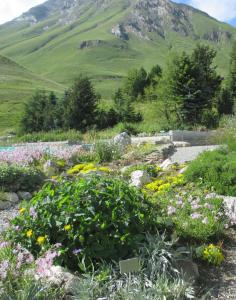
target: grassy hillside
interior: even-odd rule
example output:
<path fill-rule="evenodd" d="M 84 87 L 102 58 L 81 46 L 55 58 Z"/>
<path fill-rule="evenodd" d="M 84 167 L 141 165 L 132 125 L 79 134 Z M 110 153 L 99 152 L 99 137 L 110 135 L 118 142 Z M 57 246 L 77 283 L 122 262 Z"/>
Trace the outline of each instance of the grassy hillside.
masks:
<path fill-rule="evenodd" d="M 71 83 L 73 79 L 81 73 L 92 77 L 99 92 L 103 95 L 103 99 L 107 100 L 111 99 L 111 93 L 119 84 L 130 68 L 143 66 L 148 69 L 157 62 L 164 68 L 169 53 L 184 50 L 189 51 L 199 42 L 208 44 L 216 49 L 218 53 L 216 62 L 221 74 L 226 75 L 228 67 L 229 58 L 232 42 L 236 37 L 236 29 L 224 23 L 218 21 L 199 11 L 185 5 L 173 3 L 167 0 L 162 2 L 165 15 L 158 15 L 159 10 L 153 0 L 140 1 L 136 0 L 120 0 L 78 1 L 80 5 L 66 9 L 62 6 L 63 0 L 49 0 L 42 6 L 37 7 L 13 22 L 0 26 L 0 53 L 10 58 L 35 73 L 43 77 L 67 86 Z M 0 122 L 3 127 L 9 116 L 13 116 L 12 125 L 19 115 L 15 113 L 17 106 L 11 106 L 11 110 L 6 116 L 6 109 L 10 110 L 5 96 L 4 102 L 1 101 L 0 111 L 3 117 Z M 130 25 L 133 21 L 132 29 L 127 35 L 129 39 L 123 39 L 111 33 L 112 28 L 118 24 Z M 24 90 L 25 84 L 27 92 L 29 86 L 26 82 L 21 86 L 19 81 L 13 84 L 9 82 L 3 89 L 5 83 L 1 83 L 1 94 L 7 93 L 8 88 L 17 92 L 19 85 Z M 16 98 L 12 91 L 10 100 L 20 106 L 22 100 L 26 101 L 25 92 L 20 92 L 22 96 Z M 45 89 L 61 89 L 58 85 L 45 81 Z M 30 86 L 35 86 L 35 81 L 40 86 L 44 85 L 42 78 L 41 81 L 32 79 L 34 83 Z M 155 5 L 150 9 L 145 6 L 145 2 Z M 140 27 L 136 22 L 143 22 Z M 156 26 L 150 28 L 152 24 Z"/>
<path fill-rule="evenodd" d="M 24 103 L 30 98 L 35 91 L 43 89 L 48 90 L 53 90 L 58 93 L 61 93 L 63 90 L 63 86 L 56 83 L 52 81 L 43 79 L 39 76 L 36 75 L 9 59 L 3 56 L 0 56 L 0 132 L 2 132 L 6 129 L 10 130 L 15 128 L 21 114 Z"/>

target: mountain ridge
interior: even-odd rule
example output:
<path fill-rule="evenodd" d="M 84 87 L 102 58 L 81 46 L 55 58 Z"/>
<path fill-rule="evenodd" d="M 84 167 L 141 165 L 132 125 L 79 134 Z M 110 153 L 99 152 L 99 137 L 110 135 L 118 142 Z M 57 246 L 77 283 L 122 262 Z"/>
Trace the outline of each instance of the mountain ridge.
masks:
<path fill-rule="evenodd" d="M 165 67 L 168 56 L 175 52 L 183 51 L 190 52 L 197 43 L 204 43 L 217 50 L 217 56 L 216 63 L 221 74 L 226 77 L 229 63 L 229 55 L 233 41 L 236 37 L 236 28 L 216 20 L 205 13 L 184 4 L 180 4 L 167 0 L 61 0 L 49 0 L 42 4 L 35 7 L 12 21 L 0 26 L 0 53 L 42 77 L 59 83 L 68 87 L 80 73 L 91 77 L 97 90 L 101 93 L 103 98 L 108 106 L 111 98 L 111 93 L 119 86 L 129 69 L 144 66 L 148 71 L 155 64 Z"/>

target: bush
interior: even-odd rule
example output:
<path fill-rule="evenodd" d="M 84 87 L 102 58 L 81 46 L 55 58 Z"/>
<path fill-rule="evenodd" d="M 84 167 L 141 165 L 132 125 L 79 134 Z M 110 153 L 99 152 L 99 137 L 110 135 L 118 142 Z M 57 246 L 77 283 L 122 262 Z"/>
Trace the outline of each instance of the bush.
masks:
<path fill-rule="evenodd" d="M 102 163 L 103 162 L 110 162 L 121 157 L 121 152 L 118 146 L 111 142 L 97 142 L 95 145 L 95 151 L 97 158 L 98 162 Z"/>
<path fill-rule="evenodd" d="M 137 247 L 139 242 L 144 239 L 144 231 L 152 231 L 154 224 L 154 218 L 152 206 L 139 191 L 131 187 L 126 183 L 118 179 L 113 179 L 97 176 L 70 181 L 62 179 L 56 184 L 48 184 L 32 199 L 30 203 L 20 210 L 21 215 L 13 220 L 13 224 L 21 227 L 20 231 L 11 231 L 10 236 L 16 243 L 18 242 L 35 254 L 40 253 L 42 245 L 46 247 L 47 243 L 51 245 L 58 243 L 62 243 L 64 248 L 61 252 L 61 263 L 72 269 L 78 269 L 78 264 L 81 258 L 85 255 L 87 263 L 91 261 L 97 261 L 102 259 L 113 260 L 124 258 L 133 254 Z"/>
<path fill-rule="evenodd" d="M 0 164 L 0 187 L 5 191 L 9 192 L 26 191 L 32 192 L 34 191 L 43 184 L 44 176 L 42 172 L 32 167 L 23 167 L 16 165 L 14 165 Z"/>
<path fill-rule="evenodd" d="M 224 149 L 216 150 L 217 151 L 206 152 L 201 155 L 194 161 L 190 164 L 185 174 L 186 180 L 196 182 L 201 182 L 211 189 L 213 187 L 216 192 L 221 195 L 236 196 L 236 152 L 230 152 Z"/>

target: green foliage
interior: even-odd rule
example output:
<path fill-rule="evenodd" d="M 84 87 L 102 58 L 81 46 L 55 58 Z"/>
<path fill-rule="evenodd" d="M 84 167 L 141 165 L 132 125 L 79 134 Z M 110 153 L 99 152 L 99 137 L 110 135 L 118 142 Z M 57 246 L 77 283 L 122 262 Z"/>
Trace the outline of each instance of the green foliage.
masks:
<path fill-rule="evenodd" d="M 95 151 L 97 159 L 100 163 L 107 162 L 111 162 L 120 158 L 121 156 L 121 151 L 117 145 L 111 142 L 104 142 L 100 141 L 95 144 Z"/>
<path fill-rule="evenodd" d="M 234 100 L 232 96 L 232 94 L 229 88 L 225 87 L 223 88 L 222 88 L 218 96 L 218 111 L 220 116 L 225 115 L 232 115 L 234 111 Z"/>
<path fill-rule="evenodd" d="M 143 67 L 139 69 L 133 69 L 128 72 L 128 75 L 124 82 L 123 91 L 133 100 L 135 100 L 139 95 L 143 95 L 144 94 L 144 90 L 147 84 L 147 73 L 146 71 Z"/>
<path fill-rule="evenodd" d="M 10 234 L 13 240 L 20 243 L 34 253 L 40 253 L 41 247 L 37 241 L 40 236 L 45 237 L 44 242 L 53 245 L 57 243 L 62 243 L 63 247 L 60 258 L 61 262 L 69 268 L 74 269 L 79 269 L 78 264 L 84 255 L 87 263 L 104 259 L 111 260 L 124 258 L 134 253 L 138 245 L 144 238 L 144 231 L 153 231 L 155 216 L 153 212 L 153 207 L 145 198 L 142 194 L 135 189 L 128 186 L 128 184 L 116 178 L 112 179 L 104 177 L 95 176 L 70 181 L 62 179 L 56 184 L 48 184 L 26 205 L 26 209 L 21 210 L 21 215 L 13 220 L 14 225 L 20 226 L 21 230 L 17 231 L 13 230 Z M 37 214 L 32 218 L 31 212 L 33 206 Z M 30 239 L 26 235 L 28 230 L 32 230 L 32 235 Z"/>
<path fill-rule="evenodd" d="M 206 152 L 202 154 L 194 161 L 190 164 L 185 174 L 187 181 L 201 182 L 211 189 L 213 187 L 216 192 L 221 195 L 236 196 L 236 157 L 235 152 L 231 152 L 224 149 L 216 150 L 217 151 Z"/>
<path fill-rule="evenodd" d="M 80 141 L 84 138 L 83 137 L 80 131 L 72 130 L 65 131 L 59 130 L 52 130 L 54 131 L 43 132 L 31 133 L 23 135 L 19 135 L 12 138 L 12 143 L 19 143 L 24 142 L 22 143 L 41 142 L 50 142 L 63 141 L 76 142 Z"/>
<path fill-rule="evenodd" d="M 221 237 L 224 231 L 224 227 L 227 223 L 227 219 L 224 215 L 223 204 L 223 199 L 208 199 L 202 190 L 198 190 L 196 188 L 188 190 L 189 189 L 179 190 L 173 189 L 161 194 L 159 193 L 154 194 L 154 200 L 161 212 L 160 222 L 166 226 L 172 228 L 177 234 L 177 235 L 189 240 L 196 240 L 201 242 L 205 242 L 212 239 Z"/>
<path fill-rule="evenodd" d="M 23 133 L 29 133 L 43 131 L 49 131 L 57 128 L 58 117 L 57 106 L 57 99 L 54 93 L 52 92 L 48 95 L 44 92 L 36 92 L 30 101 L 25 105 L 25 109 L 24 114 L 21 120 L 20 129 Z"/>
<path fill-rule="evenodd" d="M 27 191 L 32 192 L 36 190 L 43 184 L 44 176 L 42 172 L 32 167 L 24 167 L 16 165 L 14 165 L 0 164 L 0 187 L 5 191 L 13 192 L 21 190 L 22 191 Z"/>
<path fill-rule="evenodd" d="M 162 104 L 161 109 L 163 110 L 167 120 L 170 124 L 175 123 L 179 126 L 188 126 L 192 127 L 198 124 L 209 126 L 209 115 L 215 106 L 215 97 L 219 90 L 222 80 L 222 79 L 216 72 L 216 67 L 212 65 L 216 55 L 215 51 L 207 46 L 198 45 L 190 56 L 184 52 L 180 55 L 175 55 L 174 57 L 168 66 L 167 70 L 158 86 L 158 97 Z M 172 116 L 174 113 L 174 119 Z"/>
<path fill-rule="evenodd" d="M 95 125 L 97 107 L 98 103 L 98 97 L 95 93 L 94 89 L 91 82 L 88 78 L 84 77 L 80 77 L 69 90 L 66 91 L 65 94 L 62 105 L 62 109 L 63 117 L 62 121 L 65 128 L 70 129 L 74 129 L 84 131 L 93 125 Z"/>
<path fill-rule="evenodd" d="M 142 116 L 140 113 L 136 113 L 133 106 L 131 99 L 121 90 L 123 89 L 118 89 L 115 93 L 113 101 L 114 101 L 114 109 L 116 112 L 118 117 L 118 121 L 126 123 L 126 122 L 130 123 L 135 122 L 141 122 L 142 120 Z"/>
<path fill-rule="evenodd" d="M 234 42 L 233 45 L 230 58 L 230 68 L 229 75 L 228 86 L 234 102 L 236 101 L 236 42 Z"/>

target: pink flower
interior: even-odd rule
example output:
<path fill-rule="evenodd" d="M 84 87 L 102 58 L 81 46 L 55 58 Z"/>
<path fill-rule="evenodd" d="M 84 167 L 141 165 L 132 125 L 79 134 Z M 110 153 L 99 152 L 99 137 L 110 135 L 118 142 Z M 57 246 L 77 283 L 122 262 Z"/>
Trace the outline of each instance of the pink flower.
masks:
<path fill-rule="evenodd" d="M 5 260 L 1 262 L 0 265 L 0 277 L 3 281 L 4 280 L 7 278 L 7 274 L 9 269 L 9 265 L 10 265 L 8 260 Z"/>

